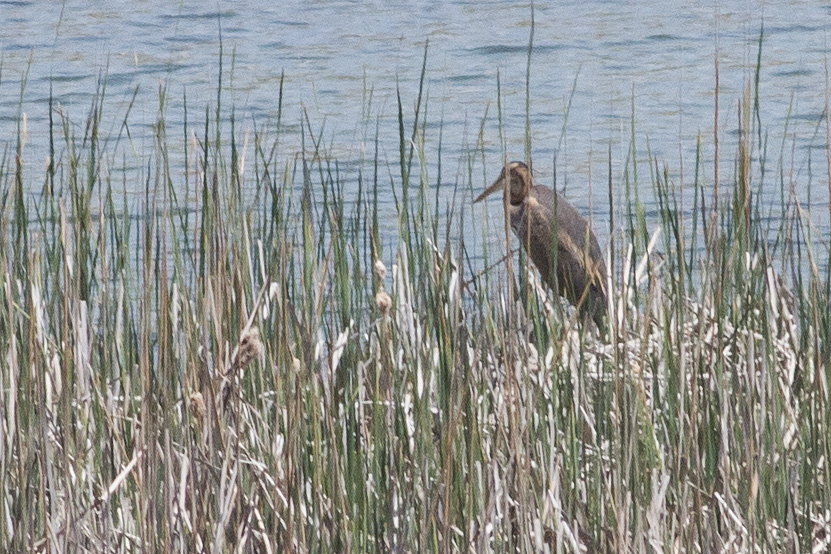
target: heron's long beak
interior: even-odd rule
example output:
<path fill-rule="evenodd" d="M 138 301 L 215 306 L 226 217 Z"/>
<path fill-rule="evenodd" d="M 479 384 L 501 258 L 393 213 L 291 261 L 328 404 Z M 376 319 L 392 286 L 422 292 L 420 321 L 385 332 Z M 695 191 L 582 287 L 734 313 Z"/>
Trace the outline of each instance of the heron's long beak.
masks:
<path fill-rule="evenodd" d="M 480 195 L 475 199 L 473 203 L 477 203 L 484 199 L 488 196 L 500 190 L 503 190 L 505 186 L 505 178 L 499 178 L 491 185 Z"/>

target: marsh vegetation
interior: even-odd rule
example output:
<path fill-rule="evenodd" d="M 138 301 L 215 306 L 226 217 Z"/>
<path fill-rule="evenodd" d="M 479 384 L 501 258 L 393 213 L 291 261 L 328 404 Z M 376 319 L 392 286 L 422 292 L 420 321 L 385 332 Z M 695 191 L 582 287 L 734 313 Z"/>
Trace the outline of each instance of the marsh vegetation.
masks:
<path fill-rule="evenodd" d="M 330 552 L 514 551 L 595 552 L 823 551 L 831 540 L 829 365 L 829 242 L 798 202 L 786 144 L 771 154 L 754 107 L 754 87 L 740 101 L 738 150 L 721 153 L 734 170 L 720 176 L 701 156 L 682 180 L 661 160 L 636 157 L 640 134 L 633 116 L 631 150 L 620 171 L 608 170 L 609 213 L 606 254 L 612 312 L 608 333 L 602 337 L 543 287 L 508 235 L 503 249 L 470 253 L 463 227 L 472 220 L 486 246 L 482 207 L 470 204 L 507 157 L 472 147 L 452 191 L 429 186 L 423 128 L 430 118 L 420 91 L 399 91 L 397 144 L 381 149 L 370 131 L 366 157 L 349 178 L 358 195 L 346 194 L 345 174 L 306 120 L 302 129 L 306 148 L 291 155 L 278 156 L 283 121 L 243 130 L 220 97 L 201 114 L 185 114 L 183 135 L 169 136 L 163 101 L 156 121 L 154 145 L 135 169 L 126 167 L 115 146 L 131 123 L 102 130 L 103 89 L 84 122 L 72 121 L 50 107 L 50 161 L 41 173 L 24 172 L 26 125 L 23 115 L 0 160 L 0 545 L 3 551 Z M 381 236 L 378 195 L 392 189 L 398 216 L 396 237 Z M 774 219 L 759 198 L 772 189 L 780 199 Z M 694 206 L 679 206 L 680 188 L 693 189 Z M 642 197 L 659 207 L 648 222 Z M 185 161 L 182 172 L 169 162 L 174 155 Z M 814 167 L 824 167 L 831 142 Z"/>

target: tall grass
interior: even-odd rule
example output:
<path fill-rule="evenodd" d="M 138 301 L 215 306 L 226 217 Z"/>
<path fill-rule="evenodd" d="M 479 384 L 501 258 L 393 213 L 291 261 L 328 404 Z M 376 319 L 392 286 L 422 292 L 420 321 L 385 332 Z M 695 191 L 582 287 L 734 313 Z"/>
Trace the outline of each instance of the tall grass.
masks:
<path fill-rule="evenodd" d="M 483 216 L 460 192 L 482 189 L 478 164 L 494 174 L 501 163 L 475 148 L 450 203 L 430 197 L 423 131 L 429 120 L 425 94 L 417 90 L 414 113 L 404 110 L 409 91 L 398 91 L 398 156 L 388 162 L 379 155 L 379 119 L 371 153 L 355 177 L 346 178 L 306 118 L 301 152 L 281 158 L 282 116 L 246 136 L 219 97 L 195 125 L 187 113 L 183 140 L 168 136 L 163 89 L 152 151 L 136 171 L 128 169 L 101 134 L 104 88 L 80 127 L 50 108 L 50 162 L 44 175 L 24 173 L 25 122 L 22 117 L 14 153 L 0 164 L 0 419 L 0 548 L 5 551 L 326 552 L 515 551 L 821 551 L 831 540 L 829 361 L 831 334 L 827 241 L 811 234 L 786 171 L 777 172 L 783 200 L 781 225 L 766 227 L 756 168 L 766 157 L 751 87 L 743 99 L 733 180 L 720 183 L 732 196 L 717 209 L 703 162 L 698 159 L 691 182 L 674 182 L 660 160 L 637 161 L 635 121 L 623 175 L 609 175 L 609 193 L 615 219 L 610 247 L 611 322 L 607 336 L 585 328 L 542 289 L 532 267 L 520 265 L 522 295 L 494 250 L 476 267 L 459 229 Z M 378 196 L 385 188 L 395 194 L 400 234 L 396 244 L 381 236 Z M 658 212 L 657 225 L 648 225 L 640 199 L 650 191 Z M 693 186 L 696 205 L 689 214 L 679 207 L 681 186 Z M 180 151 L 186 161 L 183 177 L 169 160 Z M 138 199 L 124 193 L 132 179 L 141 183 Z"/>

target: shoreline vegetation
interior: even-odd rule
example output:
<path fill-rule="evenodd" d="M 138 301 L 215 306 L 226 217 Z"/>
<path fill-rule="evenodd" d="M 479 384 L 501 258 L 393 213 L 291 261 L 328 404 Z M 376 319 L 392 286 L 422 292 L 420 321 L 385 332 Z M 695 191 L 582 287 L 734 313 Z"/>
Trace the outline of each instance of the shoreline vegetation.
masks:
<path fill-rule="evenodd" d="M 241 141 L 234 118 L 217 99 L 194 129 L 185 124 L 183 141 L 168 135 L 161 102 L 153 151 L 144 162 L 143 193 L 128 199 L 100 130 L 103 90 L 82 126 L 66 120 L 50 102 L 50 162 L 44 174 L 24 173 L 25 121 L 20 115 L 16 139 L 0 165 L 0 551 L 330 552 L 544 552 L 823 552 L 831 543 L 831 411 L 828 406 L 831 334 L 828 238 L 811 231 L 782 161 L 768 183 L 754 179 L 768 155 L 759 122 L 757 84 L 741 98 L 739 137 L 732 175 L 719 178 L 698 159 L 692 180 L 676 183 L 658 160 L 626 161 L 622 175 L 613 175 L 609 154 L 609 205 L 611 238 L 606 250 L 613 314 L 606 337 L 581 326 L 573 311 L 545 291 L 512 240 L 475 268 L 458 228 L 484 213 L 468 203 L 484 185 L 475 168 L 502 164 L 474 150 L 452 200 L 441 203 L 426 183 L 422 128 L 428 121 L 421 88 L 410 114 L 398 98 L 398 146 L 394 160 L 379 157 L 377 139 L 354 198 L 347 199 L 336 160 L 327 159 L 310 131 L 303 152 L 285 161 L 275 155 L 281 124 Z M 379 233 L 378 194 L 391 187 L 398 210 L 399 241 L 392 247 Z M 759 200 L 763 186 L 781 190 L 782 218 L 772 224 Z M 687 217 L 677 202 L 680 187 L 694 187 L 695 206 Z M 184 147 L 185 183 L 173 177 L 170 154 Z M 648 226 L 639 197 L 653 192 L 657 223 Z"/>

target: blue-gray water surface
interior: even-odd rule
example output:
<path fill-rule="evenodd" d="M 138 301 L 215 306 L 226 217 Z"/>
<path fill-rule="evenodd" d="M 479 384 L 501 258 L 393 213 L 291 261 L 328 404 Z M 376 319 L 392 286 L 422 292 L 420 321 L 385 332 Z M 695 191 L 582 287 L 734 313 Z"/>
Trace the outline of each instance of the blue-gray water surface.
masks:
<path fill-rule="evenodd" d="M 136 170 L 126 181 L 127 191 L 142 191 L 147 155 L 153 152 L 153 124 L 159 117 L 159 90 L 166 89 L 165 119 L 174 162 L 183 175 L 181 153 L 185 96 L 190 127 L 199 133 L 207 106 L 216 107 L 221 42 L 224 114 L 234 107 L 238 135 L 275 124 L 281 75 L 285 75 L 282 122 L 288 127 L 277 151 L 282 160 L 292 160 L 301 149 L 301 124 L 306 110 L 312 131 L 321 135 L 326 155 L 343 166 L 348 181 L 357 182 L 352 169 L 373 158 L 376 121 L 380 132 L 380 157 L 394 165 L 398 147 L 396 86 L 411 124 L 426 43 L 427 127 L 424 134 L 426 174 L 441 203 L 451 202 L 456 183 L 464 183 L 469 159 L 476 152 L 481 127 L 481 153 L 474 156 L 474 187 L 479 190 L 500 171 L 502 156 L 496 104 L 500 82 L 504 138 L 509 159 L 524 159 L 526 120 L 530 123 L 535 171 L 540 182 L 557 185 L 581 211 L 592 214 L 603 244 L 608 236 L 607 168 L 611 149 L 616 202 L 622 201 L 623 171 L 634 127 L 643 200 L 652 199 L 649 154 L 665 166 L 689 211 L 698 136 L 702 145 L 701 179 L 710 188 L 714 179 L 715 66 L 718 60 L 722 183 L 733 181 L 740 99 L 755 76 L 760 33 L 764 27 L 759 78 L 760 119 L 767 152 L 762 196 L 776 215 L 782 183 L 794 189 L 820 240 L 828 243 L 828 178 L 823 110 L 826 104 L 830 5 L 816 1 L 736 2 L 573 1 L 535 4 L 528 115 L 526 119 L 527 49 L 531 31 L 531 4 L 508 1 L 287 1 L 209 2 L 112 0 L 108 2 L 0 0 L 0 148 L 12 153 L 25 114 L 24 166 L 28 191 L 37 195 L 43 182 L 48 153 L 48 98 L 53 95 L 56 113 L 69 116 L 80 136 L 100 79 L 106 83 L 103 133 L 112 140 L 120 135 L 118 163 Z M 494 201 L 469 213 L 491 215 L 485 235 L 500 240 L 501 204 Z M 476 227 L 465 238 L 475 251 L 483 233 Z M 392 191 L 384 189 L 381 200 L 393 215 Z M 130 104 L 128 139 L 120 126 Z M 457 201 L 470 202 L 469 189 L 463 188 Z M 442 160 L 440 176 L 437 164 L 439 146 Z"/>

